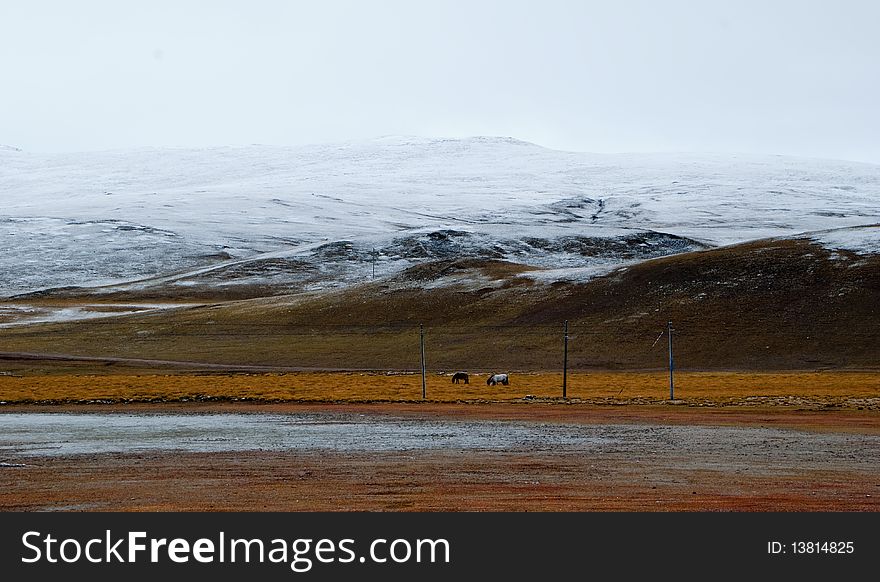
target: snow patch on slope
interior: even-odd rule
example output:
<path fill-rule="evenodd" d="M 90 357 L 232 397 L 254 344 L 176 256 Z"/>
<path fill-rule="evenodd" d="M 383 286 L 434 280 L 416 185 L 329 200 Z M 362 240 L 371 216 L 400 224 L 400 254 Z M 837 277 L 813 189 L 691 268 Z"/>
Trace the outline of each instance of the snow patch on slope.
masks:
<path fill-rule="evenodd" d="M 810 234 L 812 239 L 830 250 L 844 250 L 860 254 L 880 254 L 880 224 L 861 227 L 830 230 Z"/>

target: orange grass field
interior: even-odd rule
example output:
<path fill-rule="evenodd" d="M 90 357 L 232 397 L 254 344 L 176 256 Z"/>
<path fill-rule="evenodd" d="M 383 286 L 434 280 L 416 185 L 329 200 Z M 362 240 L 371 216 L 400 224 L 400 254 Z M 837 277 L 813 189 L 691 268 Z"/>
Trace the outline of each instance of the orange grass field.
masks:
<path fill-rule="evenodd" d="M 129 402 L 236 401 L 303 402 L 417 402 L 422 400 L 421 375 L 411 373 L 344 372 L 297 372 L 293 373 L 224 374 L 210 373 L 123 375 L 46 375 L 0 376 L 0 403 L 71 403 L 95 401 Z M 683 372 L 676 374 L 675 400 L 684 404 L 703 405 L 790 405 L 816 408 L 839 407 L 880 411 L 880 373 L 862 372 L 789 372 L 779 373 Z M 512 373 L 510 386 L 486 386 L 486 375 L 471 375 L 470 384 L 452 384 L 450 375 L 431 374 L 427 376 L 427 400 L 433 402 L 463 402 L 551 400 L 562 401 L 562 373 Z M 567 396 L 570 402 L 625 404 L 659 403 L 670 400 L 668 376 L 665 372 L 624 373 L 604 372 L 591 373 L 580 372 L 568 375 Z"/>

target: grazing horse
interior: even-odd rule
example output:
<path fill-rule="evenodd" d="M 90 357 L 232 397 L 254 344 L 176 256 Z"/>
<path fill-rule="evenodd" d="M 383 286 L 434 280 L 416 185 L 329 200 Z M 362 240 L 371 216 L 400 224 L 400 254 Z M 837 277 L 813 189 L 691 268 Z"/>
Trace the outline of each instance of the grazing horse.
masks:
<path fill-rule="evenodd" d="M 469 384 L 469 375 L 464 372 L 457 372 L 452 375 L 452 383 L 459 383 L 460 380 L 463 380 L 465 384 Z"/>
<path fill-rule="evenodd" d="M 505 385 L 505 386 L 509 384 L 509 379 L 508 374 L 504 373 L 505 374 L 493 374 L 487 379 L 487 385 L 491 385 L 493 386 L 499 383 Z"/>

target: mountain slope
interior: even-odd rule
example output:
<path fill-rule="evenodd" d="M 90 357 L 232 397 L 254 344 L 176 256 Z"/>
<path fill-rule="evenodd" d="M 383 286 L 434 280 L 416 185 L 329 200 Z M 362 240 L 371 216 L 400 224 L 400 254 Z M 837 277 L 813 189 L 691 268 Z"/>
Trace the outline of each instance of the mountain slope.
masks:
<path fill-rule="evenodd" d="M 97 320 L 2 329 L 4 350 L 310 368 L 408 370 L 418 369 L 418 325 L 425 325 L 429 370 L 554 370 L 562 365 L 562 321 L 570 323 L 569 364 L 576 369 L 627 369 L 660 368 L 666 365 L 666 336 L 659 337 L 669 320 L 673 322 L 677 363 L 680 369 L 877 369 L 880 353 L 880 256 L 827 250 L 812 240 L 778 238 L 654 259 L 623 268 L 585 282 L 545 282 L 534 279 L 531 268 L 503 261 L 448 259 L 415 266 L 390 279 L 334 291 L 252 299 Z"/>
<path fill-rule="evenodd" d="M 256 294 L 339 287 L 392 275 L 421 262 L 455 255 L 601 273 L 624 262 L 763 238 L 880 222 L 880 166 L 768 156 L 694 155 L 598 155 L 555 151 L 512 139 L 483 137 L 464 139 L 387 138 L 373 141 L 288 148 L 260 146 L 198 150 L 145 150 L 48 155 L 0 150 L 0 238 L 7 243 L 0 255 L 0 267 L 5 273 L 0 296 L 66 286 L 120 285 L 134 280 L 172 277 L 184 289 L 235 283 L 262 286 Z"/>

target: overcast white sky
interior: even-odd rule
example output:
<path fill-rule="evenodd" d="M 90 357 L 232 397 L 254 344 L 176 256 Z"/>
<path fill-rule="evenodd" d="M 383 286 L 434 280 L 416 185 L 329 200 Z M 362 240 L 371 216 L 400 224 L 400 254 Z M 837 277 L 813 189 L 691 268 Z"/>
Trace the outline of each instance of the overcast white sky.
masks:
<path fill-rule="evenodd" d="M 593 1 L 370 0 L 94 1 L 0 0 L 0 143 L 35 151 L 71 151 L 146 146 L 193 146 L 254 144 L 299 144 L 369 138 L 389 134 L 436 136 L 498 135 L 515 137 L 559 149 L 601 152 L 640 151 L 711 151 L 762 152 L 880 162 L 880 2 L 875 0 Z"/>

